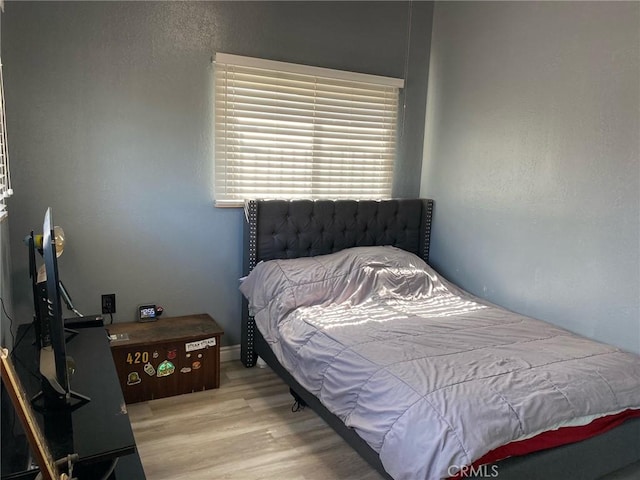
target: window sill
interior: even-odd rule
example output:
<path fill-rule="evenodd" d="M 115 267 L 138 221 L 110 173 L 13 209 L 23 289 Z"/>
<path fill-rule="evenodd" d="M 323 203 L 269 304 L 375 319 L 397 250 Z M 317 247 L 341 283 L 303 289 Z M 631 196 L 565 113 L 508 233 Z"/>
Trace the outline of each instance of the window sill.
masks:
<path fill-rule="evenodd" d="M 244 206 L 244 202 L 242 201 L 233 200 L 229 200 L 227 201 L 214 201 L 214 207 L 219 208 L 243 208 Z"/>

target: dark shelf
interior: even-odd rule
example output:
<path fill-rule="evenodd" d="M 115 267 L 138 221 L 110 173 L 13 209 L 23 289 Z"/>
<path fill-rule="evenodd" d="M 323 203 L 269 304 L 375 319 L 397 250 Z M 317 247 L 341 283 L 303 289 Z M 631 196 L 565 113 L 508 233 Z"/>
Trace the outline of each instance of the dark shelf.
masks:
<path fill-rule="evenodd" d="M 67 343 L 67 352 L 76 362 L 76 370 L 71 379 L 71 389 L 89 397 L 91 401 L 75 409 L 48 409 L 45 404 L 44 411 L 34 411 L 37 422 L 44 434 L 54 458 L 61 458 L 71 453 L 79 454 L 78 472 L 94 470 L 110 464 L 118 457 L 135 456 L 139 465 L 134 438 L 122 393 L 112 358 L 106 331 L 103 327 L 81 328 L 78 335 Z M 38 374 L 38 356 L 33 340 L 33 329 L 29 329 L 13 355 L 15 369 L 29 399 L 41 389 Z M 17 478 L 31 478 L 28 476 L 14 477 L 24 469 L 23 454 L 17 453 L 6 459 L 2 457 L 2 479 Z M 3 428 L 2 449 L 9 445 L 17 445 L 22 434 L 17 418 L 12 429 L 8 431 L 6 436 Z M 12 422 L 14 414 L 3 401 L 2 410 L 3 421 Z M 140 465 L 138 475 L 117 477 L 129 480 L 145 478 Z M 21 337 L 28 325 L 23 325 L 19 328 L 17 338 Z M 84 478 L 93 478 L 93 473 L 87 473 Z M 128 459 L 125 463 L 129 464 L 132 460 Z"/>

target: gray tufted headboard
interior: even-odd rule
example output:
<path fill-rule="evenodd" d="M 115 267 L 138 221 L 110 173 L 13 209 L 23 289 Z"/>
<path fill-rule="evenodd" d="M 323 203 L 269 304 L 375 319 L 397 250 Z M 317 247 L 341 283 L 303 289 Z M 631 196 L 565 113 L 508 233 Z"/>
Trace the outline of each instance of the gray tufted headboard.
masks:
<path fill-rule="evenodd" d="M 416 254 L 428 262 L 431 220 L 433 211 L 433 201 L 425 199 L 398 199 L 381 201 L 367 200 L 315 200 L 249 200 L 245 206 L 246 221 L 244 232 L 244 273 L 248 274 L 259 261 L 275 259 L 294 258 L 326 254 L 357 246 L 369 246 L 392 245 Z M 249 316 L 245 300 L 243 306 L 241 357 L 245 366 L 253 366 L 256 360 L 253 345 L 255 326 L 254 318 Z"/>

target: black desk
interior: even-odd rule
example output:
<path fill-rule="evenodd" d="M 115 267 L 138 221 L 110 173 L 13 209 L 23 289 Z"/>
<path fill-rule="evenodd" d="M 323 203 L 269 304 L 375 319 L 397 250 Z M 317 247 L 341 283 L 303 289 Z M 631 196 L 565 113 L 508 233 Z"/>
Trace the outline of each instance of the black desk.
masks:
<path fill-rule="evenodd" d="M 116 459 L 120 457 L 122 461 L 110 479 L 141 480 L 145 478 L 136 450 L 135 441 L 113 361 L 105 329 L 101 327 L 79 329 L 78 335 L 67 343 L 67 353 L 76 361 L 76 372 L 71 378 L 71 389 L 92 399 L 75 410 L 34 412 L 45 435 L 54 458 L 61 458 L 70 453 L 76 453 L 80 456 L 73 473 L 83 480 L 82 473 L 88 479 L 100 478 L 99 471 L 103 471 Z M 30 328 L 13 355 L 15 368 L 29 398 L 40 390 L 40 381 L 36 373 L 39 369 L 37 352 L 33 342 L 33 328 L 29 325 L 22 325 L 18 331 L 17 339 L 21 337 L 25 328 Z M 2 479 L 31 478 L 36 474 L 32 471 L 24 473 L 26 467 L 20 454 L 16 454 L 9 459 L 2 458 Z M 3 427 L 2 438 L 2 447 L 18 445 L 21 441 L 19 428 L 7 429 Z M 15 415 L 15 412 L 7 412 L 4 404 L 2 414 L 6 419 L 5 414 Z"/>

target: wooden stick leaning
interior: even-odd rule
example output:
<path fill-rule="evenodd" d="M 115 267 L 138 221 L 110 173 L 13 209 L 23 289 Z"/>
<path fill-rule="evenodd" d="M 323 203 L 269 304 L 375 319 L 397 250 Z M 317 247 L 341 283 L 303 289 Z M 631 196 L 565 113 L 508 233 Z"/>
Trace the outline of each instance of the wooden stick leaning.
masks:
<path fill-rule="evenodd" d="M 40 470 L 43 480 L 69 480 L 66 473 L 59 474 L 55 462 L 40 428 L 35 418 L 29 402 L 25 397 L 24 390 L 16 373 L 6 348 L 0 349 L 1 371 L 1 378 L 6 387 L 15 409 L 20 419 L 27 437 L 28 441 Z"/>

